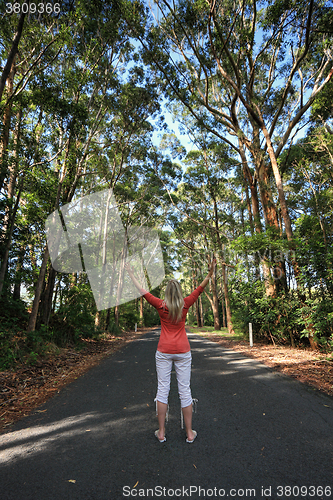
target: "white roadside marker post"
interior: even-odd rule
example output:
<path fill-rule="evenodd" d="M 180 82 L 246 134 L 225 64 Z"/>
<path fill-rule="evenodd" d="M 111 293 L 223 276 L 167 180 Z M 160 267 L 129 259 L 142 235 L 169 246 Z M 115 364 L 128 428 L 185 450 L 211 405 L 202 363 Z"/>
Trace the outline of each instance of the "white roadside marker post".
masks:
<path fill-rule="evenodd" d="M 249 323 L 249 335 L 250 347 L 253 347 L 253 340 L 252 327 L 252 323 Z"/>
<path fill-rule="evenodd" d="M 137 323 L 135 323 L 135 332 L 137 332 Z"/>

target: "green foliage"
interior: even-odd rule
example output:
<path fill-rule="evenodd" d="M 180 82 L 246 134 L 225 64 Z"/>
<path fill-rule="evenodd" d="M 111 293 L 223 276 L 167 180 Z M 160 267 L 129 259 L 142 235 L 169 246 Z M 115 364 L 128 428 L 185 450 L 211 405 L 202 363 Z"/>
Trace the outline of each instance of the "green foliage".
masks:
<path fill-rule="evenodd" d="M 160 324 L 160 319 L 156 309 L 150 308 L 152 309 L 146 310 L 144 312 L 144 326 L 148 327 L 152 327 Z"/>
<path fill-rule="evenodd" d="M 135 325 L 135 323 L 139 324 L 139 311 L 134 307 L 132 302 L 127 303 L 123 304 L 120 306 L 119 327 L 123 330 L 133 330 Z"/>
<path fill-rule="evenodd" d="M 321 228 L 317 217 L 303 214 L 297 221 L 297 234 L 299 237 L 297 248 L 297 256 L 300 267 L 302 271 L 303 282 L 305 286 L 311 290 L 314 286 L 317 289 L 322 288 L 324 283 L 328 293 L 333 297 L 333 262 L 332 235 L 326 235 L 327 241 L 325 242 Z"/>
<path fill-rule="evenodd" d="M 263 293 L 262 283 L 239 283 L 232 295 L 232 302 L 235 324 L 240 326 L 244 333 L 248 333 L 248 324 L 252 322 L 254 338 L 258 340 L 263 340 L 280 344 L 308 345 L 309 325 L 313 325 L 315 330 L 315 339 L 324 349 L 330 349 L 332 345 L 333 325 L 333 302 L 327 298 L 322 298 L 320 293 L 314 291 L 311 295 L 310 305 L 301 306 L 299 296 L 295 290 L 291 290 L 286 294 L 282 294 L 277 297 L 266 297 Z"/>
<path fill-rule="evenodd" d="M 321 125 L 323 122 L 329 119 L 332 119 L 333 115 L 333 105 L 332 101 L 333 85 L 333 79 L 331 78 L 320 93 L 318 95 L 315 100 L 311 110 L 312 119 L 317 123 Z M 332 24 L 333 24 L 333 19 L 331 20 Z"/>
<path fill-rule="evenodd" d="M 121 334 L 122 332 L 121 328 L 114 322 L 111 322 L 108 327 L 108 332 L 116 336 Z"/>
<path fill-rule="evenodd" d="M 76 342 L 81 338 L 91 338 L 96 334 L 94 322 L 96 311 L 96 307 L 90 285 L 86 283 L 81 283 L 72 286 L 64 292 L 63 298 L 63 302 L 56 314 L 52 317 L 51 325 L 54 329 L 55 343 L 58 344 Z"/>
<path fill-rule="evenodd" d="M 14 300 L 9 293 L 8 295 L 4 295 L 0 301 L 0 305 L 1 325 L 3 327 L 23 329 L 26 328 L 29 316 L 27 310 L 27 304 L 22 300 Z"/>
<path fill-rule="evenodd" d="M 213 311 L 211 309 L 207 309 L 204 315 L 204 325 L 209 326 L 214 326 L 214 320 Z"/>
<path fill-rule="evenodd" d="M 237 290 L 233 292 L 231 299 L 234 313 L 235 323 L 238 324 L 244 333 L 248 333 L 248 324 L 252 322 L 253 330 L 254 339 L 285 344 L 294 343 L 300 343 L 301 333 L 299 301 L 296 295 L 291 292 L 287 296 L 282 294 L 278 297 L 267 297 L 264 293 L 263 283 L 259 282 L 252 283 L 238 283 Z"/>
<path fill-rule="evenodd" d="M 12 329 L 5 329 L 4 327 L 0 327 L 0 370 L 6 370 L 11 368 L 21 357 L 21 351 L 18 338 Z"/>
<path fill-rule="evenodd" d="M 0 370 L 6 370 L 14 368 L 18 364 L 24 364 L 31 365 L 35 364 L 39 358 L 45 356 L 52 351 L 53 353 L 57 352 L 57 347 L 54 342 L 54 337 L 53 332 L 45 328 L 28 333 L 24 331 L 17 329 L 17 325 L 11 324 L 6 327 L 2 326 L 0 328 Z"/>

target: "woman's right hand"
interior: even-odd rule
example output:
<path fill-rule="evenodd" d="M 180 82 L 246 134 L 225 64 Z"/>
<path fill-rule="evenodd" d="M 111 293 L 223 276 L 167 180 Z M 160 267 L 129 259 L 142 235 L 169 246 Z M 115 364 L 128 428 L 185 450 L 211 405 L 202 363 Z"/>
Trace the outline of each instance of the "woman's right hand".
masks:
<path fill-rule="evenodd" d="M 133 269 L 130 265 L 129 263 L 125 263 L 124 267 L 129 273 L 133 273 Z"/>

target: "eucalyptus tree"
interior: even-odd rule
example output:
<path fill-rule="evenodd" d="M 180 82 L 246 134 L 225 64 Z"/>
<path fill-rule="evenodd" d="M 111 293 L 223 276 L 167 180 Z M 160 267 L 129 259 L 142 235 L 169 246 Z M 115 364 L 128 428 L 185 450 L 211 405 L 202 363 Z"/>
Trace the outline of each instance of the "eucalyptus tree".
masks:
<path fill-rule="evenodd" d="M 161 179 L 170 186 L 178 175 L 173 165 L 163 159 L 152 147 L 151 138 L 153 128 L 147 119 L 156 117 L 159 111 L 159 105 L 154 86 L 150 85 L 141 69 L 133 66 L 129 71 L 127 81 L 121 81 L 108 58 L 103 58 L 88 80 L 93 89 L 92 94 L 83 91 L 76 107 L 80 112 L 76 118 L 76 123 L 71 146 L 70 141 L 72 129 L 67 130 L 60 119 L 56 116 L 57 128 L 53 131 L 55 148 L 57 144 L 66 144 L 58 172 L 61 177 L 57 190 L 62 184 L 62 196 L 59 203 L 67 203 L 77 194 L 84 195 L 105 188 L 112 189 L 120 206 L 120 211 L 125 228 L 134 224 L 142 224 L 149 212 L 150 216 L 144 225 L 156 223 L 155 211 L 163 195 L 163 186 Z M 55 273 L 50 267 L 48 282 L 46 289 L 45 310 L 42 321 L 47 323 L 50 312 Z M 95 319 L 96 326 L 100 326 L 101 315 L 97 311 Z M 119 306 L 115 311 L 116 324 L 119 318 Z M 107 312 L 106 323 L 110 318 L 110 311 Z M 73 123 L 65 115 L 65 122 Z M 67 92 L 71 86 L 66 85 Z"/>
<path fill-rule="evenodd" d="M 112 189 L 119 204 L 123 206 L 122 214 L 125 220 L 125 226 L 132 224 L 136 216 L 132 206 L 140 204 L 142 213 L 149 200 L 151 209 L 157 197 L 153 195 L 153 185 L 148 183 L 154 173 L 154 168 L 149 164 L 151 159 L 147 155 L 151 147 L 149 138 L 153 129 L 146 119 L 158 111 L 158 104 L 154 94 L 154 90 L 148 84 L 144 87 L 139 87 L 138 82 L 122 83 L 113 81 L 110 89 L 110 82 L 104 82 L 107 92 L 102 97 L 88 100 L 93 103 L 90 110 L 88 104 L 89 120 L 79 130 L 73 141 L 74 153 L 71 155 L 67 147 L 64 157 L 68 165 L 66 174 L 63 178 L 63 194 L 62 203 L 71 201 L 75 194 L 87 194 L 105 187 Z M 96 313 L 96 325 L 100 324 L 100 314 Z M 116 324 L 118 320 L 119 308 L 116 308 Z M 125 205 L 131 206 L 126 215 Z M 48 312 L 52 301 L 48 299 Z M 106 72 L 108 79 L 112 72 Z"/>
<path fill-rule="evenodd" d="M 205 274 L 206 269 L 211 261 L 211 257 L 214 251 L 212 243 L 207 235 L 211 228 L 210 223 L 209 216 L 206 212 L 204 204 L 200 206 L 200 202 L 194 203 L 193 197 L 189 197 L 186 188 L 186 184 L 181 184 L 178 188 L 176 193 L 172 193 L 172 197 L 174 205 L 168 216 L 168 221 L 173 230 L 173 233 L 178 242 L 178 259 L 180 263 L 182 272 L 182 283 L 185 293 L 189 293 L 198 286 Z M 212 312 L 215 330 L 220 330 L 219 303 L 219 294 L 217 278 L 217 274 L 215 271 L 210 284 L 210 293 L 205 289 L 205 294 L 209 302 L 209 307 Z M 198 326 L 203 325 L 204 317 L 202 303 L 202 298 L 195 307 L 197 322 Z"/>
<path fill-rule="evenodd" d="M 198 2 L 158 0 L 154 2 L 152 9 L 156 19 L 149 18 L 143 4 L 136 2 L 133 10 L 126 4 L 125 14 L 128 24 L 142 44 L 145 61 L 151 64 L 169 98 L 181 101 L 201 126 L 230 145 L 240 156 L 246 170 L 249 160 L 254 166 L 254 174 L 259 185 L 266 224 L 279 229 L 279 219 L 270 186 L 270 170 L 274 177 L 286 235 L 289 241 L 293 242 L 293 232 L 277 158 L 299 128 L 303 126 L 307 112 L 316 97 L 329 81 L 333 73 L 330 35 L 321 29 L 323 18 L 329 25 L 332 17 L 326 2 L 287 3 L 247 1 L 241 4 L 210 0 Z M 246 171 L 246 177 L 250 182 L 251 176 Z M 144 22 L 140 22 L 145 14 Z M 248 155 L 243 154 L 244 148 Z"/>
<path fill-rule="evenodd" d="M 313 288 L 320 290 L 323 299 L 327 293 L 332 294 L 332 268 L 333 264 L 332 257 L 332 223 L 333 195 L 332 172 L 333 135 L 328 132 L 324 125 L 312 129 L 304 138 L 300 140 L 287 152 L 281 156 L 281 169 L 283 173 L 283 177 L 288 186 L 290 207 L 295 216 L 296 231 L 299 239 L 298 252 L 300 259 L 303 279 L 310 295 Z"/>
<path fill-rule="evenodd" d="M 115 72 L 120 56 L 130 49 L 125 45 L 120 48 L 120 34 L 117 30 L 117 23 L 115 19 L 102 25 L 97 22 L 102 13 L 90 10 L 79 21 L 72 34 L 54 62 L 54 74 L 43 73 L 36 76 L 32 99 L 38 107 L 38 94 L 41 94 L 46 87 L 47 91 L 39 107 L 44 117 L 42 125 L 44 133 L 48 136 L 47 147 L 52 149 L 57 159 L 51 166 L 56 180 L 53 193 L 50 197 L 50 212 L 56 209 L 64 203 L 70 202 L 77 188 L 79 179 L 86 174 L 85 170 L 93 138 L 99 129 L 101 121 L 107 112 L 110 102 L 115 96 L 119 86 Z M 41 256 L 42 263 L 36 287 L 34 301 L 29 323 L 28 330 L 34 330 L 36 323 L 39 303 L 42 291 L 49 255 L 47 246 Z M 55 277 L 55 273 L 51 268 L 46 292 L 48 297 L 45 303 L 48 312 L 50 308 Z M 45 312 L 45 319 L 49 313 Z"/>
<path fill-rule="evenodd" d="M 0 35 L 1 39 L 0 52 L 0 58 L 3 69 L 0 81 L 0 113 L 4 115 L 3 126 L 1 131 L 0 150 L 1 167 L 0 176 L 0 190 L 4 187 L 4 182 L 7 176 L 7 167 L 6 156 L 12 109 L 16 102 L 20 102 L 26 90 L 37 75 L 52 71 L 52 66 L 63 46 L 65 40 L 69 38 L 72 28 L 75 23 L 75 15 L 72 0 L 65 0 L 56 4 L 8 2 L 1 0 L 1 13 L 2 21 L 0 25 Z M 85 2 L 76 2 L 82 4 Z"/>
<path fill-rule="evenodd" d="M 2 290 L 7 269 L 9 253 L 15 228 L 15 221 L 25 184 L 30 173 L 36 164 L 38 153 L 32 153 L 33 143 L 35 148 L 40 139 L 40 132 L 37 127 L 31 134 L 29 119 L 32 113 L 30 98 L 37 75 L 52 71 L 52 66 L 63 45 L 69 30 L 73 24 L 71 6 L 71 2 L 62 2 L 62 6 L 66 11 L 60 9 L 60 3 L 54 10 L 42 13 L 46 5 L 25 3 L 7 3 L 2 1 L 1 46 L 0 58 L 3 65 L 0 86 L 0 113 L 3 117 L 0 139 L 0 181 L 2 216 L 1 239 L 2 246 L 0 280 L 0 295 Z M 44 87 L 45 93 L 40 94 L 40 105 L 46 98 L 47 91 Z M 36 123 L 40 122 L 43 114 L 41 110 Z"/>
<path fill-rule="evenodd" d="M 10 114 L 7 143 L 14 145 L 11 162 L 3 163 L 2 178 L 5 182 L 3 232 L 9 250 L 13 233 L 12 250 L 29 245 L 34 256 L 30 261 L 41 262 L 37 280 L 33 280 L 34 298 L 28 330 L 35 330 L 41 300 L 42 310 L 41 321 L 47 323 L 51 306 L 56 273 L 50 266 L 43 225 L 48 214 L 72 200 L 74 196 L 87 194 L 104 187 L 116 188 L 122 185 L 124 197 L 131 198 L 131 189 L 137 189 L 141 182 L 145 187 L 146 206 L 152 196 L 148 191 L 149 182 L 157 184 L 155 170 L 163 170 L 162 176 L 174 171 L 152 150 L 150 140 L 152 129 L 147 117 L 153 118 L 159 109 L 155 87 L 147 81 L 141 67 L 132 63 L 135 58 L 134 48 L 130 43 L 126 27 L 110 2 L 89 2 L 84 0 L 75 2 L 75 9 L 39 25 L 35 28 L 36 20 L 32 19 L 24 25 L 16 56 L 17 70 L 12 72 L 11 87 L 4 95 L 3 108 L 7 114 L 10 106 L 17 106 L 13 110 L 23 113 L 23 120 L 16 114 Z M 123 173 L 134 170 L 138 179 L 130 181 Z M 10 48 L 10 31 L 8 28 L 8 39 L 2 55 Z M 16 131 L 21 129 L 21 150 Z M 8 262 L 2 259 L 2 271 L 6 270 Z M 36 38 L 29 38 L 29 30 L 35 31 Z M 22 229 L 30 224 L 30 236 Z M 14 211 L 6 210 L 15 202 Z M 14 181 L 23 178 L 23 186 Z M 14 231 L 9 235 L 8 227 Z"/>
<path fill-rule="evenodd" d="M 228 262 L 227 249 L 230 240 L 234 234 L 235 217 L 233 204 L 239 204 L 239 200 L 232 180 L 226 178 L 226 173 L 238 164 L 229 150 L 229 148 L 216 143 L 205 144 L 203 149 L 190 151 L 184 160 L 184 164 L 187 168 L 184 174 L 182 182 L 174 193 L 170 193 L 170 197 L 173 203 L 169 217 L 170 221 L 188 256 L 188 260 L 195 286 L 197 270 L 202 270 L 204 262 L 210 262 L 212 253 L 216 254 L 221 271 L 220 277 L 216 275 L 212 276 L 211 295 L 206 293 L 212 308 L 215 328 L 220 329 L 219 308 L 219 300 L 223 298 L 219 290 L 223 290 L 229 331 L 233 330 L 227 280 L 227 267 L 234 268 L 233 264 Z M 218 278 L 220 278 L 221 285 L 219 289 Z M 178 215 L 172 213 L 175 208 Z"/>

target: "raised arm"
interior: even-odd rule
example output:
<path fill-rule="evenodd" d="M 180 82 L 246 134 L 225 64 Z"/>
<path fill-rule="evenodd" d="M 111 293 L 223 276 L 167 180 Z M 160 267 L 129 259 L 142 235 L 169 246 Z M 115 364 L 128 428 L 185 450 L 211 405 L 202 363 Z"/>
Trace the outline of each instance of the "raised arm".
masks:
<path fill-rule="evenodd" d="M 214 257 L 211 264 L 210 269 L 207 276 L 206 277 L 202 282 L 200 285 L 203 288 L 205 288 L 209 281 L 215 270 L 216 262 L 216 258 Z"/>
<path fill-rule="evenodd" d="M 133 267 L 132 269 L 128 263 L 126 263 L 125 266 L 124 266 L 133 282 L 136 287 L 139 291 L 143 288 L 141 284 L 139 282 L 135 277 L 133 273 Z"/>
<path fill-rule="evenodd" d="M 133 268 L 131 268 L 129 264 L 125 264 L 125 266 L 124 266 L 133 282 L 136 287 L 140 292 L 142 294 L 141 290 L 143 290 L 146 292 L 143 296 L 147 301 L 149 303 L 154 307 L 157 309 L 161 306 L 162 300 L 154 296 L 150 293 L 145 290 L 145 289 L 135 277 L 133 272 Z"/>

